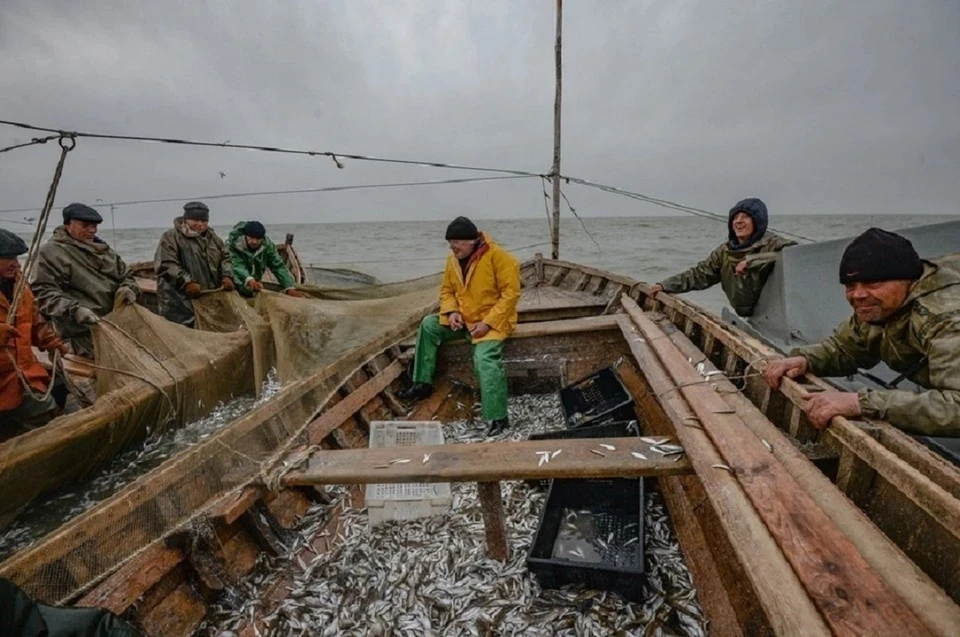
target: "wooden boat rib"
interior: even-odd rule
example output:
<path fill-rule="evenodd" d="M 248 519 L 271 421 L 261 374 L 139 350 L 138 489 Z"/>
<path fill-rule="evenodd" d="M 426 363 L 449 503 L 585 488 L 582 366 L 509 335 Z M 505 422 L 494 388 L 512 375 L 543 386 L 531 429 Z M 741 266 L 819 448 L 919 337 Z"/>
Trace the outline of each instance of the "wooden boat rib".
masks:
<path fill-rule="evenodd" d="M 746 370 L 774 352 L 681 299 L 661 295 L 653 301 L 637 281 L 573 263 L 537 259 L 523 265 L 522 322 L 504 350 L 512 393 L 542 393 L 620 359 L 620 370 L 648 434 L 677 436 L 687 452 L 696 475 L 662 475 L 658 480 L 714 634 L 879 634 L 890 627 L 906 626 L 918 634 L 951 635 L 960 623 L 960 541 L 960 476 L 955 468 L 886 423 L 836 422 L 822 434 L 811 426 L 800 408 L 804 385 L 791 383 L 774 393 Z M 258 436 L 266 454 L 301 429 L 296 443 L 328 449 L 364 449 L 370 420 L 461 419 L 458 403 L 472 404 L 473 371 L 468 347 L 455 345 L 442 348 L 436 393 L 408 414 L 395 395 L 409 350 L 413 321 L 354 351 L 317 376 L 284 388 L 276 399 L 228 426 L 207 443 L 195 447 L 0 566 L 0 573 L 48 600 L 103 606 L 135 617 L 151 635 L 189 635 L 228 582 L 237 582 L 250 572 L 260 554 L 278 552 L 277 529 L 292 529 L 311 503 L 326 497 L 322 486 L 289 486 L 270 492 L 256 479 L 259 467 L 245 467 L 232 491 L 230 480 L 215 480 L 201 489 L 183 490 L 210 477 L 214 463 L 237 462 L 224 448 Z M 821 520 L 825 555 L 839 556 L 835 562 L 807 559 L 791 520 Z M 255 634 L 263 618 L 284 598 L 283 582 L 265 593 L 257 614 L 240 634 Z M 145 537 L 136 512 L 145 508 L 178 531 L 163 537 Z M 777 481 L 790 489 L 768 493 L 769 501 L 758 500 L 750 479 L 769 479 L 770 458 L 775 458 Z M 338 518 L 335 512 L 326 523 L 329 532 L 304 551 L 325 552 L 334 547 Z M 683 383 L 702 361 L 704 371 L 721 370 L 716 392 L 703 382 Z M 737 440 L 715 440 L 717 418 L 741 422 Z M 718 470 L 732 450 L 754 463 Z M 774 448 L 773 456 L 736 449 L 758 446 L 761 438 Z M 53 573 L 65 581 L 52 597 L 43 587 Z M 353 487 L 354 506 L 362 506 L 362 491 Z M 810 378 L 806 386 L 824 387 L 822 380 Z"/>

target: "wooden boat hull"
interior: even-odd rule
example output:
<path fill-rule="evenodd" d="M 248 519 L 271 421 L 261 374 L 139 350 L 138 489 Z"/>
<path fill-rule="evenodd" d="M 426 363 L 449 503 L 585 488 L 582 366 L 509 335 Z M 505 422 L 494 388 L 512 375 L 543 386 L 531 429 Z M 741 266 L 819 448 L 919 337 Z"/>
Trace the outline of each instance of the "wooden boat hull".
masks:
<path fill-rule="evenodd" d="M 956 469 L 887 424 L 835 422 L 825 433 L 813 429 L 803 414 L 797 386 L 773 393 L 746 369 L 771 353 L 761 344 L 688 303 L 671 297 L 648 299 L 642 283 L 572 263 L 537 260 L 523 265 L 527 318 L 550 318 L 521 324 L 504 349 L 512 393 L 554 391 L 565 382 L 617 361 L 647 432 L 681 439 L 697 475 L 658 478 L 714 633 L 740 635 L 854 633 L 881 620 L 915 626 L 918 634 L 951 635 L 960 621 L 959 548 L 960 479 Z M 456 344 L 441 349 L 436 393 L 409 413 L 396 398 L 415 320 L 349 354 L 317 376 L 282 390 L 276 399 L 225 428 L 213 440 L 187 452 L 27 550 L 0 564 L 0 572 L 43 599 L 106 607 L 133 615 L 150 634 L 187 635 L 197 626 L 222 590 L 204 563 L 219 564 L 218 572 L 237 582 L 251 570 L 260 553 L 277 550 L 276 529 L 289 528 L 324 491 L 307 485 L 270 491 L 263 486 L 258 464 L 236 474 L 236 490 L 217 480 L 198 491 L 193 485 L 225 459 L 222 449 L 253 437 L 264 439 L 258 458 L 313 445 L 326 449 L 365 448 L 369 422 L 374 419 L 446 420 L 464 417 L 459 405 L 472 404 L 474 382 L 469 348 Z M 723 469 L 730 446 L 704 436 L 704 404 L 742 424 L 742 433 L 772 445 L 778 476 L 806 505 L 778 502 L 779 492 L 770 493 L 771 502 L 802 518 L 815 517 L 849 556 L 839 564 L 795 561 L 804 544 L 786 543 L 792 527 L 773 524 L 762 502 L 752 499 L 751 474 Z M 726 372 L 705 395 L 702 382 L 682 387 L 676 376 L 694 369 L 686 360 Z M 534 289 L 549 286 L 594 297 L 574 303 L 529 301 Z M 145 535 L 131 509 L 150 507 L 163 510 L 162 527 L 179 530 Z M 285 594 L 280 586 L 265 593 L 259 610 L 244 634 L 250 634 Z M 843 600 L 867 597 L 885 611 L 842 603 L 825 613 L 826 597 L 842 590 Z M 218 538 L 195 553 L 198 519 Z M 867 592 L 859 580 L 850 582 L 848 567 L 863 569 L 864 579 L 879 585 Z M 196 496 L 177 512 L 156 503 Z M 47 588 L 49 572 L 70 573 L 55 589 Z M 831 592 L 810 584 L 819 580 L 847 582 Z M 327 539 L 308 550 L 330 551 Z M 335 538 L 336 515 L 327 522 Z M 757 465 L 756 476 L 763 476 L 767 465 Z M 583 317 L 584 307 L 592 307 L 595 315 Z M 89 564 L 90 553 L 98 555 L 98 565 Z"/>

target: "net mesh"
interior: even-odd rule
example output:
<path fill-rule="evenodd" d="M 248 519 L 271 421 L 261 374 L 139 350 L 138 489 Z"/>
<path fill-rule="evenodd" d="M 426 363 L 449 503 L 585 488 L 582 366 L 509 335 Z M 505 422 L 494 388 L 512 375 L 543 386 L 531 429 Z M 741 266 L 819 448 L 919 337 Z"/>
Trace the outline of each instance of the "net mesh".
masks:
<path fill-rule="evenodd" d="M 0 563 L 0 577 L 8 577 L 37 599 L 51 603 L 69 600 L 153 542 L 188 523 L 198 510 L 228 491 L 258 478 L 283 450 L 305 442 L 304 430 L 349 375 L 389 345 L 414 332 L 419 318 L 436 307 L 438 276 L 356 290 L 303 287 L 310 298 L 298 299 L 275 293 L 261 293 L 252 305 L 236 294 L 218 293 L 206 295 L 194 303 L 200 329 L 192 330 L 166 321 L 139 306 L 119 308 L 94 329 L 97 364 L 108 369 L 98 370 L 98 400 L 93 406 L 0 445 L 0 505 L 9 515 L 56 482 L 79 478 L 152 430 L 200 417 L 228 396 L 253 391 L 273 366 L 285 386 L 271 399 L 220 429 L 216 434 L 176 456 L 37 542 Z"/>

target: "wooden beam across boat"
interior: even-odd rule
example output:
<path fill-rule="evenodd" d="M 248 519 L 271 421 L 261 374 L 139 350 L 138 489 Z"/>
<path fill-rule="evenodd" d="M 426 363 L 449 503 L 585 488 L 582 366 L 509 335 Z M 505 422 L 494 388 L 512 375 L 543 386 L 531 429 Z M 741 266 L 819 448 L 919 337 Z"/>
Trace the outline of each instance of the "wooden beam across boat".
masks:
<path fill-rule="evenodd" d="M 638 437 L 608 439 L 571 439 L 559 441 L 529 441 L 334 450 L 323 450 L 312 453 L 306 470 L 287 472 L 281 482 L 285 485 L 355 484 L 421 482 L 487 482 L 507 480 L 582 478 L 640 477 L 690 474 L 692 470 L 685 456 L 674 455 L 666 456 L 652 449 L 653 445 Z M 552 456 L 549 461 L 540 463 L 540 451 Z M 644 458 L 635 457 L 634 453 L 641 454 Z"/>
<path fill-rule="evenodd" d="M 894 634 L 927 635 L 931 633 L 904 602 L 871 567 L 847 537 L 834 526 L 829 518 L 796 482 L 756 436 L 748 435 L 749 430 L 739 417 L 693 367 L 687 358 L 653 321 L 632 300 L 624 299 L 623 306 L 677 385 L 725 462 L 713 468 L 728 471 L 733 474 L 779 545 L 816 606 L 835 634 Z"/>

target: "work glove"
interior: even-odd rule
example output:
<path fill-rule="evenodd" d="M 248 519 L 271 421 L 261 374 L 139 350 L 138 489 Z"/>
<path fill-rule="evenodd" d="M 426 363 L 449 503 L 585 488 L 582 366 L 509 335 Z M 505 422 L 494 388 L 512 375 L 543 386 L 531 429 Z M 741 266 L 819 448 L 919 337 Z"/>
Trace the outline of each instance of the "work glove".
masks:
<path fill-rule="evenodd" d="M 52 355 L 55 351 L 59 351 L 61 355 L 65 356 L 70 353 L 70 349 L 68 345 L 62 341 L 59 340 L 49 346 L 46 350 L 47 353 Z"/>
<path fill-rule="evenodd" d="M 261 283 L 255 279 L 251 278 L 246 284 L 247 289 L 253 292 L 257 292 L 262 291 L 263 287 Z"/>
<path fill-rule="evenodd" d="M 293 288 L 290 288 L 284 291 L 285 294 L 291 297 L 298 298 L 305 298 L 305 295 L 301 292 Z"/>
<path fill-rule="evenodd" d="M 185 285 L 185 293 L 190 299 L 194 299 L 198 298 L 202 295 L 202 291 L 200 285 L 195 282 L 191 281 Z"/>
<path fill-rule="evenodd" d="M 235 291 L 235 285 L 232 278 L 228 277 L 223 277 L 222 284 L 223 290 L 230 292 Z"/>
<path fill-rule="evenodd" d="M 132 305 L 136 303 L 137 299 L 137 293 L 129 287 L 123 286 L 118 288 L 115 294 L 115 300 L 118 302 Z"/>
<path fill-rule="evenodd" d="M 0 322 L 0 346 L 4 346 L 10 341 L 20 337 L 20 332 L 15 327 L 4 322 Z"/>
<path fill-rule="evenodd" d="M 96 313 L 89 309 L 84 307 L 77 307 L 73 313 L 73 317 L 76 322 L 82 325 L 92 325 L 97 323 L 100 321 L 100 317 Z M 124 290 L 128 288 L 120 288 Z"/>

